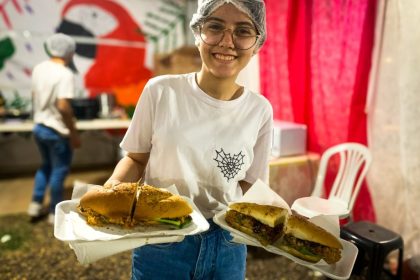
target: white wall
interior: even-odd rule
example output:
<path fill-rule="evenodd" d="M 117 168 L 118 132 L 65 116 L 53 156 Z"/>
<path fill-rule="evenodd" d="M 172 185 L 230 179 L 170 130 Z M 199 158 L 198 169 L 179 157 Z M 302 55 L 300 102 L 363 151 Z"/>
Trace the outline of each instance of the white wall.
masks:
<path fill-rule="evenodd" d="M 253 56 L 251 60 L 248 64 L 241 72 L 238 77 L 237 82 L 255 92 L 260 93 L 260 86 L 259 59 L 258 54 L 257 54 Z"/>

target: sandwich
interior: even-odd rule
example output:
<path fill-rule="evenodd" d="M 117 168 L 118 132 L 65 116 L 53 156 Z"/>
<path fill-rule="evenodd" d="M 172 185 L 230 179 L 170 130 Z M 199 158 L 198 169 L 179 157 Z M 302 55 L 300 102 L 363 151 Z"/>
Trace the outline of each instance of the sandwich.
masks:
<path fill-rule="evenodd" d="M 192 221 L 190 214 L 192 213 L 192 208 L 183 198 L 177 195 L 174 195 L 168 191 L 150 186 L 151 185 L 141 185 L 139 189 L 136 206 L 133 211 L 132 222 L 133 225 L 142 224 L 168 224 L 180 228 L 184 227 Z"/>
<path fill-rule="evenodd" d="M 288 209 L 267 205 L 261 205 L 253 203 L 247 203 L 232 203 L 225 215 L 225 220 L 229 226 L 255 238 L 264 246 L 271 244 L 282 236 L 283 224 L 288 213 Z"/>
<path fill-rule="evenodd" d="M 192 220 L 191 216 L 192 208 L 185 199 L 166 190 L 148 185 L 139 185 L 136 183 L 122 183 L 114 186 L 107 186 L 94 188 L 90 190 L 81 197 L 78 210 L 82 215 L 86 217 L 87 223 L 94 226 L 104 226 L 108 224 L 114 224 L 129 228 L 138 225 L 157 225 L 162 224 L 169 225 L 176 228 L 182 228 L 188 225 Z"/>
<path fill-rule="evenodd" d="M 309 262 L 315 263 L 322 259 L 326 261 L 329 265 L 338 262 L 341 258 L 341 251 L 343 248 L 339 240 L 333 235 L 324 229 L 311 222 L 306 218 L 295 214 L 291 214 L 287 218 L 284 224 L 283 233 L 282 237 L 276 241 L 273 245 L 296 257 Z"/>
<path fill-rule="evenodd" d="M 81 197 L 78 209 L 81 214 L 86 217 L 88 225 L 101 226 L 107 224 L 115 224 L 127 227 L 131 225 L 131 213 L 136 201 L 137 187 L 137 183 L 125 183 L 114 186 L 94 187 Z"/>

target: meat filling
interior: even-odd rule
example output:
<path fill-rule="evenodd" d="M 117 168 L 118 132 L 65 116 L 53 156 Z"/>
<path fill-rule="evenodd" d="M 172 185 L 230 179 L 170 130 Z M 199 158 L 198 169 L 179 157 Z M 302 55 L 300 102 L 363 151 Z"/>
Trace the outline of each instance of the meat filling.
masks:
<path fill-rule="evenodd" d="M 265 241 L 263 245 L 267 245 L 272 243 L 280 237 L 282 233 L 283 225 L 281 224 L 273 228 L 260 222 L 254 218 L 240 213 L 234 210 L 229 210 L 226 214 L 225 220 L 229 223 L 229 222 L 233 222 L 239 224 L 244 227 L 251 229 L 253 232 L 261 237 L 261 241 Z"/>
<path fill-rule="evenodd" d="M 341 253 L 340 249 L 324 246 L 320 244 L 305 240 L 298 239 L 293 236 L 287 234 L 283 237 L 283 241 L 292 247 L 304 254 L 309 254 L 321 256 L 328 263 L 334 263 L 340 260 L 341 257 Z"/>
<path fill-rule="evenodd" d="M 84 214 L 87 218 L 87 223 L 94 226 L 103 226 L 103 225 L 112 223 L 113 224 L 117 224 L 122 225 L 128 227 L 130 226 L 130 218 L 129 216 L 123 217 L 116 219 L 110 218 L 100 214 L 88 208 L 83 208 L 79 206 L 79 211 Z"/>

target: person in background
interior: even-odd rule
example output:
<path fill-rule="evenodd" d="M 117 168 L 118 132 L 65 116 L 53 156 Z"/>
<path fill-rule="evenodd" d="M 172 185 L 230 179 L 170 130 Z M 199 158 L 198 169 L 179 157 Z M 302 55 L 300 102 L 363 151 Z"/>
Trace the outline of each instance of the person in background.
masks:
<path fill-rule="evenodd" d="M 50 202 L 48 212 L 48 223 L 54 223 L 55 207 L 63 198 L 64 181 L 70 169 L 74 147 L 78 148 L 81 144 L 75 125 L 74 117 L 70 101 L 75 95 L 75 81 L 74 72 L 70 68 L 74 65 L 72 61 L 76 46 L 75 41 L 65 34 L 57 33 L 45 39 L 44 47 L 50 59 L 42 62 L 34 67 L 32 74 L 32 90 L 34 127 L 33 134 L 41 156 L 42 162 L 40 168 L 36 171 L 32 200 L 28 208 L 28 213 L 32 221 L 36 221 L 45 216 L 43 208 L 44 197 L 48 185 L 50 189 Z"/>
<path fill-rule="evenodd" d="M 128 154 L 119 161 L 105 185 L 116 185 L 122 182 L 137 182 L 143 175 L 145 183 L 162 188 L 175 184 L 179 194 L 191 199 L 210 224 L 209 230 L 203 233 L 187 237 L 181 242 L 144 246 L 134 249 L 132 259 L 132 279 L 245 279 L 247 246 L 232 242 L 231 235 L 212 221 L 213 215 L 227 208 L 228 203 L 239 199 L 258 178 L 267 182 L 273 120 L 272 106 L 263 96 L 253 92 L 236 83 L 237 76 L 263 44 L 266 36 L 265 19 L 265 6 L 263 0 L 199 0 L 198 8 L 190 23 L 202 61 L 201 70 L 197 73 L 160 76 L 151 79 L 145 87 L 138 102 L 130 125 L 120 145 Z"/>

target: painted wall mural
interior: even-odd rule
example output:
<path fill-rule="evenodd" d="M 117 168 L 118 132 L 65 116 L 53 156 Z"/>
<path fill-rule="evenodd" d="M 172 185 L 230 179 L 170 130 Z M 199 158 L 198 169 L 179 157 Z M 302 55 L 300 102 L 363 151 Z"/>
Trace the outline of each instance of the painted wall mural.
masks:
<path fill-rule="evenodd" d="M 93 97 L 104 92 L 113 93 L 120 105 L 126 106 L 135 104 L 146 82 L 153 74 L 154 55 L 161 53 L 168 53 L 186 44 L 187 37 L 190 32 L 186 20 L 189 0 L 0 0 L 0 91 L 8 98 L 18 93 L 23 99 L 30 99 L 30 87 L 31 71 L 36 64 L 48 58 L 43 48 L 43 42 L 50 35 L 56 32 L 61 32 L 72 36 L 77 42 L 76 53 L 74 60 L 78 70 L 77 85 L 79 97 Z"/>

